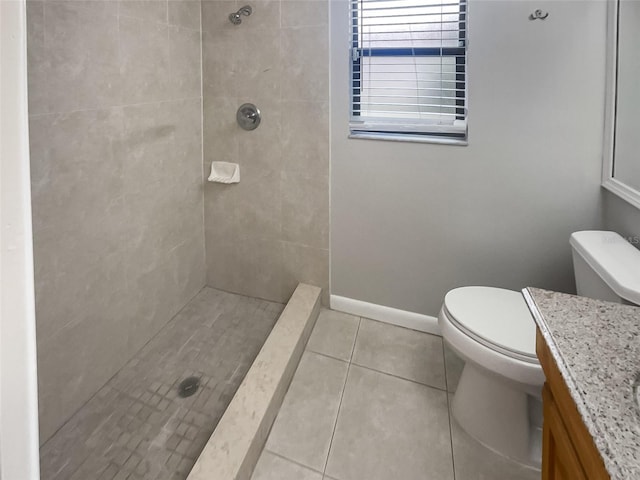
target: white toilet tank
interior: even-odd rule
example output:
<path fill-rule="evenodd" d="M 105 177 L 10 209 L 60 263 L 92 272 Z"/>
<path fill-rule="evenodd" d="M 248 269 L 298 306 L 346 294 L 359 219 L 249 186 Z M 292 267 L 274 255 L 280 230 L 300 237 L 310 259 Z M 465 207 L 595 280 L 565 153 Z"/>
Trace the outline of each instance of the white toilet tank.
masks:
<path fill-rule="evenodd" d="M 640 305 L 640 250 L 635 248 L 621 236 L 614 232 L 606 231 L 580 231 L 572 234 L 570 240 L 572 250 L 574 270 L 578 295 L 614 302 Z"/>

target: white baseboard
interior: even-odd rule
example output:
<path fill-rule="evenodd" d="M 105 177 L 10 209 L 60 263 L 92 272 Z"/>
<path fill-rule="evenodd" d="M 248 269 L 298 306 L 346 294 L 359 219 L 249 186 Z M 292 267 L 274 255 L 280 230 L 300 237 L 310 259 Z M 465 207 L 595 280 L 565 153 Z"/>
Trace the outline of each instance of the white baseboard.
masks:
<path fill-rule="evenodd" d="M 441 335 L 436 317 L 429 316 L 366 302 L 336 295 L 330 295 L 330 305 L 331 309 L 376 320 L 383 322 L 432 334 Z"/>

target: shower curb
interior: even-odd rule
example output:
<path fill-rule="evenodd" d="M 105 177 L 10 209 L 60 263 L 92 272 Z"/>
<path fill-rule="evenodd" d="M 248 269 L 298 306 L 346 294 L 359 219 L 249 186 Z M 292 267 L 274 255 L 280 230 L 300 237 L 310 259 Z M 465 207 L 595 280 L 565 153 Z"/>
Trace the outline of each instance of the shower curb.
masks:
<path fill-rule="evenodd" d="M 190 473 L 186 480 L 249 480 L 301 357 L 319 313 L 321 292 L 320 288 L 304 284 L 299 284 L 274 327 Z"/>

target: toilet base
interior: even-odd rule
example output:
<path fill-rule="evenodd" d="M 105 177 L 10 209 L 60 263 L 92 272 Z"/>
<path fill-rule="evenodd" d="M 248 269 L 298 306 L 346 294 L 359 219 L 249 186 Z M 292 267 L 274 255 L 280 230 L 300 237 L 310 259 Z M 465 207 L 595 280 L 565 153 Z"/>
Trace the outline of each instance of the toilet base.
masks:
<path fill-rule="evenodd" d="M 507 380 L 490 373 L 467 361 L 452 402 L 452 412 L 459 425 L 471 436 L 492 450 L 519 463 L 539 469 L 541 464 L 542 405 L 540 399 L 530 395 Z"/>

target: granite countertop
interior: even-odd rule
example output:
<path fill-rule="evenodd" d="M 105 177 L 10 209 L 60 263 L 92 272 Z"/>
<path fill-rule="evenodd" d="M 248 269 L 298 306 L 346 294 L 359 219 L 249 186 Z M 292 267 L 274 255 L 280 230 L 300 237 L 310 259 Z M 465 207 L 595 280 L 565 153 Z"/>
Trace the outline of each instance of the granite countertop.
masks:
<path fill-rule="evenodd" d="M 640 371 L 640 307 L 629 306 L 533 288 L 525 288 L 522 293 L 566 383 L 579 412 L 603 459 L 612 480 L 640 479 L 640 412 L 633 398 L 632 385 L 636 376 Z"/>

